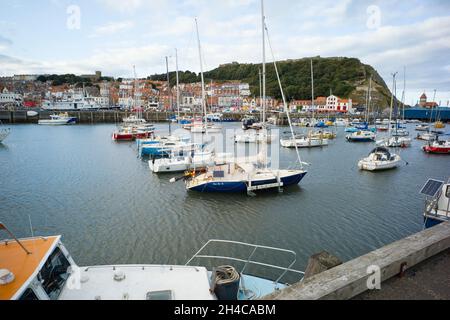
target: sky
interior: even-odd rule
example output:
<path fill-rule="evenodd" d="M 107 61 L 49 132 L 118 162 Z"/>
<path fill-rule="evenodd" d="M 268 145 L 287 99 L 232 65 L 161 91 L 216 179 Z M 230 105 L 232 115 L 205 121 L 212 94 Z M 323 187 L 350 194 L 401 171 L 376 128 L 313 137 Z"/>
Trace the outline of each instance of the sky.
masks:
<path fill-rule="evenodd" d="M 200 67 L 194 19 L 198 19 L 204 70 L 210 70 L 222 64 L 235 61 L 243 63 L 258 63 L 262 62 L 260 0 L 0 0 L 0 75 L 64 73 L 89 74 L 99 69 L 107 76 L 133 77 L 133 64 L 139 77 L 165 72 L 165 56 L 169 56 L 170 69 L 175 71 L 175 47 L 178 51 L 179 69 L 200 72 Z M 425 91 L 431 101 L 436 90 L 436 101 L 445 106 L 450 98 L 450 0 L 265 0 L 265 14 L 275 58 L 279 60 L 316 56 L 329 57 L 339 56 L 354 57 L 373 66 L 391 87 L 393 73 L 398 72 L 398 97 L 403 89 L 403 73 L 406 68 L 406 104 L 416 103 L 420 95 Z M 268 61 L 273 59 L 267 51 Z"/>

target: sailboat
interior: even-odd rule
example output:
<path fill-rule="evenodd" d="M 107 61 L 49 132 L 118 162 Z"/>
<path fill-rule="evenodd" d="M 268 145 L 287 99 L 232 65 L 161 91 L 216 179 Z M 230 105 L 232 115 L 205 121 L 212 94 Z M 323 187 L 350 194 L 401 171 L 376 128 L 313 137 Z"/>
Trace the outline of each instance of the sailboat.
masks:
<path fill-rule="evenodd" d="M 326 132 L 322 131 L 318 132 L 313 132 L 309 130 L 307 135 L 296 136 L 285 138 L 280 139 L 280 143 L 283 147 L 288 148 L 294 148 L 297 144 L 297 147 L 302 148 L 308 148 L 328 146 L 329 142 L 328 138 L 334 138 L 335 136 L 334 134 L 328 131 Z M 312 97 L 312 108 L 314 111 L 314 79 L 313 60 L 310 61 L 311 69 Z M 321 121 L 315 124 L 314 127 L 321 128 L 325 127 L 325 122 Z M 289 109 L 285 112 L 289 113 Z M 322 125 L 318 124 L 322 123 Z M 313 115 L 314 118 L 314 112 Z"/>
<path fill-rule="evenodd" d="M 390 153 L 386 147 L 377 147 L 372 150 L 368 157 L 362 159 L 358 162 L 358 166 L 360 170 L 373 171 L 379 171 L 384 170 L 393 169 L 397 167 L 401 164 L 402 160 L 399 155 Z M 394 98 L 396 90 L 396 84 L 395 79 L 397 72 L 393 76 L 393 88 L 391 100 L 390 113 L 390 120 L 392 120 L 392 110 L 394 102 Z M 391 136 L 391 131 L 389 131 L 389 139 Z"/>
<path fill-rule="evenodd" d="M 2 124 L 0 120 L 0 143 L 1 143 L 9 136 L 10 132 L 10 128 L 5 128 Z"/>
<path fill-rule="evenodd" d="M 296 185 L 303 179 L 307 173 L 304 169 L 292 170 L 288 170 L 272 169 L 268 167 L 267 156 L 264 152 L 268 143 L 263 139 L 261 152 L 257 157 L 257 161 L 240 161 L 207 168 L 206 172 L 199 175 L 195 173 L 186 173 L 185 180 L 187 190 L 203 192 L 217 192 L 221 193 L 234 192 L 247 192 L 248 195 L 253 195 L 255 190 L 270 189 L 277 189 L 281 192 L 283 186 Z M 267 28 L 266 29 L 264 10 L 264 2 L 261 0 L 263 64 L 262 62 L 262 122 L 264 128 L 260 134 L 267 137 L 268 133 L 266 126 L 266 60 L 265 39 Z M 286 112 L 288 108 L 282 87 L 276 63 L 274 58 L 274 64 Z M 199 45 L 199 54 L 201 58 L 201 50 L 200 41 L 197 27 L 197 34 Z M 294 136 L 289 114 L 287 113 L 292 136 Z M 299 162 L 301 166 L 303 165 L 296 147 Z"/>

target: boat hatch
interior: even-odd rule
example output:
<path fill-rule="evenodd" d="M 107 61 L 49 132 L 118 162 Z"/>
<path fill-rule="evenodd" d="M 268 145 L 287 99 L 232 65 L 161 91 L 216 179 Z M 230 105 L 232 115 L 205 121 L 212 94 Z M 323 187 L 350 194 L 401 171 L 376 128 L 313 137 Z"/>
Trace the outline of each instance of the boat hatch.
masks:
<path fill-rule="evenodd" d="M 159 300 L 157 301 L 166 300 L 174 300 L 173 297 L 173 292 L 170 290 L 162 290 L 164 291 L 160 291 L 148 292 L 146 297 L 147 299 L 145 300 Z"/>

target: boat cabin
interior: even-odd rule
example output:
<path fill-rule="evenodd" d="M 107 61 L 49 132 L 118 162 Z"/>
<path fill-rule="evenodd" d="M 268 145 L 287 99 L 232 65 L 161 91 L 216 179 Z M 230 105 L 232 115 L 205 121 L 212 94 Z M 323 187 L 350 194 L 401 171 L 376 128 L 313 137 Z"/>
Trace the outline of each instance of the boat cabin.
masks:
<path fill-rule="evenodd" d="M 446 183 L 438 180 L 429 179 L 422 189 L 420 193 L 426 196 L 426 199 L 424 215 L 424 224 L 425 228 L 428 228 L 446 221 L 450 221 L 450 177 Z"/>

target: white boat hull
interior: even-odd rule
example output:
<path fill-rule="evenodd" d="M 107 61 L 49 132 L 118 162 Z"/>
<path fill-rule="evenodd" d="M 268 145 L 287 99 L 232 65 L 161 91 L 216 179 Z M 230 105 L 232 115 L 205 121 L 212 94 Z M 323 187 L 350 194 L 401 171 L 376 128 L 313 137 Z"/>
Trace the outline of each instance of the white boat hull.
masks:
<path fill-rule="evenodd" d="M 373 171 L 379 171 L 393 169 L 397 167 L 401 164 L 401 158 L 397 155 L 396 155 L 394 160 L 383 161 L 371 160 L 367 158 L 363 159 L 359 161 L 358 166 L 360 170 Z"/>
<path fill-rule="evenodd" d="M 295 148 L 297 145 L 297 148 L 307 148 L 318 147 L 327 146 L 329 143 L 328 139 L 311 139 L 308 138 L 304 139 L 281 139 L 280 142 L 281 145 L 286 148 Z"/>

